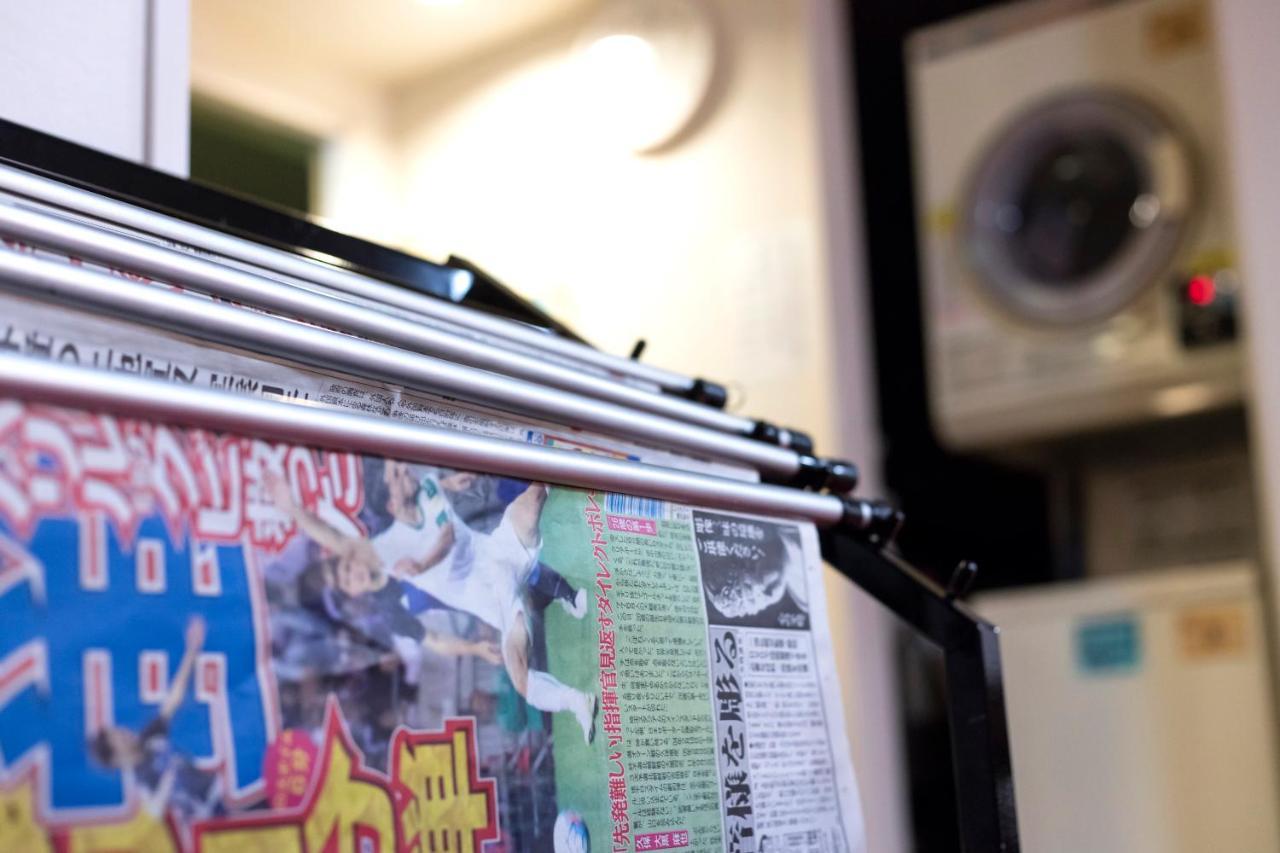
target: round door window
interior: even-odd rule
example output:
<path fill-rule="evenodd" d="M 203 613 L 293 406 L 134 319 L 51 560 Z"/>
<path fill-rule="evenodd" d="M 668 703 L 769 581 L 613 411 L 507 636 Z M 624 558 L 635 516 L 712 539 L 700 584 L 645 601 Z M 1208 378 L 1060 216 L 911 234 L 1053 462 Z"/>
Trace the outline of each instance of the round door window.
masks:
<path fill-rule="evenodd" d="M 1036 104 L 1014 118 L 990 146 L 972 175 L 961 231 L 979 282 L 998 302 L 1021 318 L 1054 325 L 1094 323 L 1116 313 L 1152 283 L 1171 261 L 1186 226 L 1191 200 L 1192 169 L 1190 151 L 1171 125 L 1156 109 L 1132 95 L 1106 90 L 1080 90 L 1054 96 Z"/>

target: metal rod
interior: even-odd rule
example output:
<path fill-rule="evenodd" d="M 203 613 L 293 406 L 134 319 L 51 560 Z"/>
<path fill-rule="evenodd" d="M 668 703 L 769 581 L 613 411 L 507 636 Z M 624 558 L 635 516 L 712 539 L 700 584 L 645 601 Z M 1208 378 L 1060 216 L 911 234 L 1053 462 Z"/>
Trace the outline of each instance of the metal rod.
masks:
<path fill-rule="evenodd" d="M 439 332 L 484 343 L 501 350 L 523 354 L 558 363 L 574 370 L 657 393 L 663 392 L 656 384 L 631 377 L 621 377 L 599 366 L 543 350 L 532 351 L 529 347 L 422 314 L 413 310 L 264 268 L 244 260 L 218 255 L 111 221 L 105 220 L 47 202 L 0 190 L 0 201 L 13 208 L 32 212 L 63 222 L 69 222 L 101 232 L 106 232 L 134 242 L 206 261 L 220 268 L 231 269 L 296 289 L 320 295 L 434 329 Z M 473 274 L 468 270 L 449 270 L 454 274 L 465 278 Z"/>
<path fill-rule="evenodd" d="M 303 290 L 194 256 L 46 214 L 0 203 L 0 233 L 40 245 L 214 295 L 417 352 L 564 390 L 724 432 L 750 436 L 756 422 L 683 399 L 644 390 L 520 353 L 449 333 L 308 290 Z"/>
<path fill-rule="evenodd" d="M 512 412 L 750 466 L 771 477 L 791 477 L 802 470 L 801 459 L 794 451 L 672 420 L 628 408 L 461 365 L 197 296 L 115 278 L 83 268 L 13 253 L 0 253 L 0 288 L 82 308 L 86 307 L 165 330 L 176 330 L 208 341 L 236 346 L 332 370 L 431 393 L 443 394 Z"/>
<path fill-rule="evenodd" d="M 839 498 L 780 486 L 761 485 L 583 453 L 473 435 L 319 407 L 300 412 L 298 404 L 240 397 L 224 392 L 5 354 L 0 356 L 0 396 L 4 396 L 207 429 L 244 433 L 276 440 L 352 451 L 582 488 L 614 492 L 719 509 L 809 520 L 826 527 L 846 518 L 846 503 Z"/>
<path fill-rule="evenodd" d="M 518 345 L 552 353 L 597 366 L 618 375 L 634 377 L 674 391 L 687 392 L 696 384 L 690 377 L 594 349 L 585 345 L 538 331 L 524 325 L 421 294 L 313 259 L 301 256 L 181 220 L 7 166 L 0 166 L 0 188 L 212 253 L 250 263 L 264 269 L 406 309 L 463 328 L 469 329 Z"/>

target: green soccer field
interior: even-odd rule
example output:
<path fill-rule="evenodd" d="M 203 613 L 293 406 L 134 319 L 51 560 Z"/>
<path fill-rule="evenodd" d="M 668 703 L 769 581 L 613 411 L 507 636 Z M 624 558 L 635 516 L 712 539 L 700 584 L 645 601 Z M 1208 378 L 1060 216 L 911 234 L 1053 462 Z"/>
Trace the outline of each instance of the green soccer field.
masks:
<path fill-rule="evenodd" d="M 541 525 L 543 539 L 542 562 L 558 571 L 573 587 L 588 589 L 588 610 L 582 620 L 575 620 L 556 603 L 546 610 L 544 620 L 550 672 L 569 686 L 599 695 L 598 674 L 598 626 L 596 621 L 595 588 L 596 566 L 591 554 L 590 533 L 583 514 L 585 498 L 579 493 L 564 489 L 553 489 L 544 508 Z M 606 745 L 599 730 L 594 743 L 588 747 L 577 723 L 569 713 L 552 714 L 554 760 L 558 810 L 573 809 L 582 815 L 587 825 L 594 852 L 610 849 L 612 825 L 608 810 Z"/>
<path fill-rule="evenodd" d="M 670 730 L 656 732 L 653 710 L 633 714 L 632 700 L 651 705 L 650 697 L 619 674 L 624 736 L 622 751 L 627 768 L 632 832 L 688 830 L 693 838 L 686 852 L 719 849 L 721 837 L 715 743 L 710 691 L 706 678 L 706 634 L 704 624 L 665 618 L 635 619 L 635 613 L 659 615 L 653 595 L 670 596 L 672 601 L 700 602 L 701 586 L 689 520 L 665 519 L 656 538 L 606 531 L 614 589 L 610 593 L 617 619 L 626 608 L 628 629 L 617 633 L 618 670 L 638 657 L 649 674 L 642 679 L 663 696 L 660 717 L 671 720 Z M 590 544 L 591 532 L 584 515 L 586 496 L 565 488 L 552 491 L 542 516 L 543 562 L 560 573 L 574 587 L 588 589 L 589 609 L 582 620 L 575 620 L 556 604 L 548 608 L 544 617 L 550 672 L 567 685 L 599 694 L 599 652 L 596 592 L 596 565 Z M 598 853 L 612 848 L 612 824 L 608 794 L 609 752 L 600 714 L 594 744 L 586 745 L 577 722 L 568 713 L 553 714 L 553 748 L 558 808 L 578 810 L 586 822 L 594 851 Z M 649 769 L 647 789 L 635 775 L 637 766 L 651 765 L 678 736 L 681 766 L 657 792 Z M 643 584 L 634 564 L 628 574 L 626 553 L 654 568 Z M 647 726 L 648 731 L 639 739 L 649 746 L 639 747 L 634 732 Z M 668 674 L 655 685 L 655 668 Z M 665 802 L 655 814 L 655 796 Z"/>

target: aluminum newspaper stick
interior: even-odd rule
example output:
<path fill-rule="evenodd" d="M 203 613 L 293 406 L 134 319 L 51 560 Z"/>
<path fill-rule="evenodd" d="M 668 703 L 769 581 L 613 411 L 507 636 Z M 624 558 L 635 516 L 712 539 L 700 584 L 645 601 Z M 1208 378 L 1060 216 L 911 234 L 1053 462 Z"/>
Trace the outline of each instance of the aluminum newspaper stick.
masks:
<path fill-rule="evenodd" d="M 179 331 L 212 342 L 236 346 L 300 362 L 431 393 L 442 394 L 504 410 L 700 455 L 749 465 L 772 477 L 790 477 L 802 470 L 799 456 L 793 451 L 588 398 L 288 320 L 149 285 L 135 283 L 74 266 L 13 253 L 0 253 L 0 287 L 15 292 L 107 313 L 164 330 Z"/>
<path fill-rule="evenodd" d="M 0 204 L 0 233 L 183 286 L 421 353 L 622 405 L 723 432 L 750 435 L 755 422 L 676 397 L 652 393 L 517 352 L 459 336 L 374 310 L 220 265 L 206 259 L 138 241 L 128 237 L 24 209 Z"/>
<path fill-rule="evenodd" d="M 0 165 L 0 188 L 212 253 L 247 262 L 272 271 L 401 308 L 526 347 L 551 352 L 622 375 L 644 380 L 674 391 L 686 392 L 695 386 L 692 378 L 636 361 L 595 350 L 590 347 L 438 299 L 433 298 L 321 262 L 206 228 L 12 168 Z"/>
<path fill-rule="evenodd" d="M 754 484 L 656 466 L 506 440 L 483 437 L 318 407 L 300 411 L 300 406 L 96 370 L 18 356 L 0 354 L 0 396 L 53 404 L 214 430 L 238 432 L 276 440 L 360 452 L 437 465 L 733 511 L 811 520 L 822 526 L 836 525 L 845 518 L 845 505 L 839 498 L 785 487 Z"/>

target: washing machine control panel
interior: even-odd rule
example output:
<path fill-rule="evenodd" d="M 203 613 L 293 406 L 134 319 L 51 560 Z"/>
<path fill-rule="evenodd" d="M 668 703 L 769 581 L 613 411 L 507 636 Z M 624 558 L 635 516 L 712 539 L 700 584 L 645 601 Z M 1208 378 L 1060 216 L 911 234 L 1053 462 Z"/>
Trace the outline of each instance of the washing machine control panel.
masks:
<path fill-rule="evenodd" d="M 1233 271 L 1221 270 L 1216 275 L 1204 274 L 1191 275 L 1177 282 L 1174 287 L 1178 308 L 1179 337 L 1184 348 L 1191 349 L 1234 344 L 1237 337 L 1238 280 Z"/>

